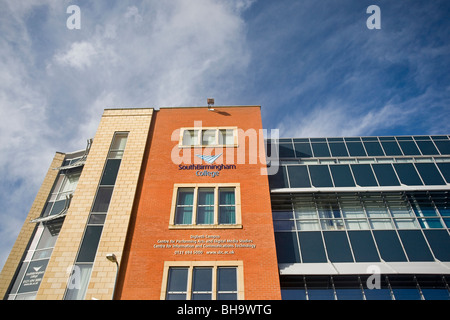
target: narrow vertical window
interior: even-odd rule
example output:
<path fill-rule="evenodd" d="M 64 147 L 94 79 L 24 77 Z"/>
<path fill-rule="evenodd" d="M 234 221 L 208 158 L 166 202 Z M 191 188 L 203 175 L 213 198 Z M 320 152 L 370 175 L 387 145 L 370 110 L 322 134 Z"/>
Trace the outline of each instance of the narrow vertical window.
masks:
<path fill-rule="evenodd" d="M 167 295 L 166 300 L 186 300 L 187 296 L 187 288 L 188 274 L 189 268 L 184 268 L 186 267 L 180 268 L 175 267 L 169 269 L 168 283 L 167 288 Z"/>
<path fill-rule="evenodd" d="M 194 193 L 194 188 L 178 188 L 177 203 L 175 219 L 175 224 L 192 224 L 193 205 Z"/>
<path fill-rule="evenodd" d="M 192 290 L 192 300 L 212 300 L 212 274 L 213 268 L 209 267 L 194 267 L 193 271 Z"/>
<path fill-rule="evenodd" d="M 237 300 L 237 271 L 235 267 L 219 267 L 217 270 L 217 300 Z"/>
<path fill-rule="evenodd" d="M 197 220 L 197 224 L 214 224 L 214 188 L 199 188 L 198 193 L 198 197 Z"/>
<path fill-rule="evenodd" d="M 236 223 L 236 216 L 235 211 L 236 207 L 235 198 L 235 188 L 219 188 L 219 224 L 232 224 Z"/>

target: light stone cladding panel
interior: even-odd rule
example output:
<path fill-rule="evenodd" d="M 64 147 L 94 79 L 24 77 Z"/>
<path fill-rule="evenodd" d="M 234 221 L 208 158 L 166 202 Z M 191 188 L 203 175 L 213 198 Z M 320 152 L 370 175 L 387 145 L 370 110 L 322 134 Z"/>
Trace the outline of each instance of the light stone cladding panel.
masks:
<path fill-rule="evenodd" d="M 116 132 L 128 132 L 128 139 L 121 163 L 94 263 L 88 288 L 85 299 L 89 300 L 93 299 L 108 300 L 112 298 L 116 274 L 116 264 L 106 260 L 107 253 L 114 253 L 118 259 L 119 265 L 122 256 L 142 163 L 153 113 L 153 109 L 106 109 L 103 114 L 91 148 L 82 172 L 69 209 L 39 290 L 36 299 L 53 300 L 59 300 L 63 299 L 71 269 L 74 264 L 100 180 L 112 140 Z"/>

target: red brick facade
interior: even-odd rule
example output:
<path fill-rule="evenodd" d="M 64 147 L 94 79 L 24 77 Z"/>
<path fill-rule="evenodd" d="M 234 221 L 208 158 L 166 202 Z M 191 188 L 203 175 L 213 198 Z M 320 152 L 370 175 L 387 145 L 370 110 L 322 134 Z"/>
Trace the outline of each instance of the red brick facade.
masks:
<path fill-rule="evenodd" d="M 259 152 L 260 148 L 244 136 L 243 132 L 259 132 L 262 127 L 260 106 L 251 107 L 216 107 L 214 111 L 210 111 L 206 108 L 180 108 L 162 109 L 154 113 L 146 152 L 121 265 L 115 299 L 160 299 L 163 283 L 168 279 L 163 279 L 164 263 L 168 261 L 241 261 L 243 266 L 244 299 L 281 299 L 268 182 L 267 176 L 262 174 L 264 159 L 250 160 L 254 152 Z M 240 185 L 240 204 L 242 227 L 236 228 L 223 228 L 170 229 L 170 215 L 173 202 L 175 184 L 212 184 L 235 183 Z M 213 164 L 230 163 L 225 161 L 226 150 L 207 148 L 183 149 L 178 146 L 178 129 L 198 126 L 198 121 L 202 121 L 202 127 L 238 127 L 238 146 L 234 148 L 234 163 L 236 167 L 231 170 L 221 170 L 218 176 L 198 176 L 195 170 L 180 170 L 179 165 L 173 162 L 171 154 L 181 152 L 191 152 L 191 163 L 208 164 L 194 156 L 201 153 L 216 155 L 223 151 L 223 155 Z M 203 247 L 207 240 L 214 240 L 206 236 L 212 236 L 229 242 L 243 240 L 240 244 L 250 244 L 256 247 L 214 248 Z M 194 236 L 204 236 L 195 248 L 174 248 L 173 245 L 194 239 Z M 245 163 L 238 163 L 238 155 L 245 151 Z M 229 254 L 218 254 L 226 250 Z M 166 244 L 172 244 L 169 249 Z M 216 254 L 206 254 L 211 251 Z"/>

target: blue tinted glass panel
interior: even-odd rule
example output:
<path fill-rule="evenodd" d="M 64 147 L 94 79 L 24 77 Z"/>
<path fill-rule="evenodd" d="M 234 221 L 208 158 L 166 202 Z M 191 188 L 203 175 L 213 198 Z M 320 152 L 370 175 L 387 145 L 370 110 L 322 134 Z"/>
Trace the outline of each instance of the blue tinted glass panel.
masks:
<path fill-rule="evenodd" d="M 389 300 L 393 299 L 391 297 L 390 290 L 381 288 L 382 289 L 375 289 L 375 288 L 371 290 L 365 288 L 364 291 L 365 295 L 367 300 Z"/>
<path fill-rule="evenodd" d="M 439 153 L 432 141 L 417 141 L 416 140 L 417 144 L 422 152 L 423 155 L 438 155 Z"/>
<path fill-rule="evenodd" d="M 441 261 L 450 261 L 450 236 L 446 230 L 424 230 L 425 235 L 427 239 L 436 258 Z"/>
<path fill-rule="evenodd" d="M 393 165 L 395 169 L 401 182 L 402 183 L 406 185 L 423 185 L 419 176 L 413 164 L 411 163 L 397 163 Z"/>
<path fill-rule="evenodd" d="M 308 289 L 308 296 L 309 300 L 334 300 L 334 290 L 330 289 Z"/>
<path fill-rule="evenodd" d="M 349 244 L 346 233 L 341 231 L 324 231 L 323 234 L 328 254 L 329 260 L 332 262 L 353 262 L 353 260 Z"/>
<path fill-rule="evenodd" d="M 269 175 L 269 185 L 271 189 L 282 188 L 287 188 L 289 187 L 287 178 L 286 169 L 284 166 L 280 166 L 278 171 L 277 173 L 273 175 Z"/>
<path fill-rule="evenodd" d="M 361 289 L 336 289 L 337 300 L 363 300 L 363 296 L 362 291 Z"/>
<path fill-rule="evenodd" d="M 439 150 L 442 155 L 450 155 L 450 141 L 446 140 L 448 141 L 435 141 L 435 144 Z"/>
<path fill-rule="evenodd" d="M 278 263 L 299 263 L 300 261 L 299 251 L 296 233 L 292 232 L 275 232 L 275 239 L 277 255 Z"/>
<path fill-rule="evenodd" d="M 305 289 L 300 289 L 297 288 L 293 289 L 281 289 L 281 292 L 282 300 L 306 300 L 306 293 Z"/>
<path fill-rule="evenodd" d="M 400 146 L 403 151 L 404 155 L 408 155 L 406 156 L 413 155 L 420 155 L 420 152 L 416 145 L 414 141 L 399 141 Z"/>
<path fill-rule="evenodd" d="M 93 205 L 92 212 L 107 212 L 108 210 L 113 191 L 113 187 L 99 187 L 95 200 Z"/>
<path fill-rule="evenodd" d="M 300 247 L 303 263 L 316 263 L 327 262 L 322 237 L 320 232 L 298 232 Z"/>
<path fill-rule="evenodd" d="M 362 186 L 378 186 L 374 176 L 370 165 L 366 164 L 359 164 L 357 165 L 351 165 L 351 168 L 355 177 L 355 178 L 357 185 Z"/>
<path fill-rule="evenodd" d="M 279 157 L 282 158 L 291 158 L 295 157 L 294 151 L 292 143 L 288 143 L 290 144 L 280 144 L 279 147 Z"/>
<path fill-rule="evenodd" d="M 384 261 L 393 262 L 407 261 L 406 257 L 404 253 L 399 240 L 395 231 L 383 230 L 375 230 L 373 231 L 375 238 L 376 242 L 378 246 L 381 256 Z"/>
<path fill-rule="evenodd" d="M 348 231 L 349 238 L 351 243 L 356 262 L 376 262 L 380 261 L 371 232 L 369 231 Z"/>
<path fill-rule="evenodd" d="M 309 166 L 310 176 L 311 174 L 312 185 L 316 187 L 333 187 L 333 186 L 329 170 L 327 165 L 311 165 L 313 166 Z"/>
<path fill-rule="evenodd" d="M 187 290 L 187 286 L 188 268 L 170 268 L 169 271 L 168 282 L 167 287 L 167 291 L 171 292 L 184 292 Z"/>
<path fill-rule="evenodd" d="M 410 261 L 434 261 L 431 253 L 420 230 L 399 230 L 399 234 L 405 249 Z"/>
<path fill-rule="evenodd" d="M 342 143 L 336 142 L 330 142 L 329 145 L 331 152 L 333 157 L 348 157 L 348 153 L 345 145 L 342 141 Z"/>
<path fill-rule="evenodd" d="M 416 167 L 418 170 L 421 177 L 425 184 L 426 185 L 444 185 L 446 184 L 439 172 L 435 164 L 433 163 L 416 163 Z"/>
<path fill-rule="evenodd" d="M 437 164 L 442 174 L 447 182 L 448 183 L 450 183 L 450 163 L 439 163 Z"/>
<path fill-rule="evenodd" d="M 289 176 L 290 187 L 293 188 L 307 188 L 311 187 L 307 166 L 303 166 L 302 165 L 298 166 L 289 166 L 287 167 Z"/>
<path fill-rule="evenodd" d="M 396 300 L 421 300 L 421 297 L 419 292 L 418 289 L 408 288 L 403 288 L 395 289 L 394 287 L 393 292 Z"/>
<path fill-rule="evenodd" d="M 310 144 L 308 143 L 294 143 L 296 156 L 300 158 L 308 158 L 313 156 Z"/>
<path fill-rule="evenodd" d="M 384 156 L 384 153 L 379 142 L 364 142 L 364 145 L 366 149 L 368 156 Z"/>
<path fill-rule="evenodd" d="M 424 296 L 425 300 L 450 300 L 450 295 L 448 290 L 446 289 L 426 289 L 422 288 L 422 293 Z"/>
<path fill-rule="evenodd" d="M 315 158 L 316 157 L 330 157 L 328 146 L 326 143 L 312 143 L 312 146 Z"/>
<path fill-rule="evenodd" d="M 379 182 L 380 186 L 396 186 L 400 185 L 395 173 L 391 164 L 373 164 L 373 168 Z"/>
<path fill-rule="evenodd" d="M 366 152 L 364 150 L 363 146 L 361 142 L 346 142 L 348 150 L 349 150 L 350 156 L 366 156 Z"/>
<path fill-rule="evenodd" d="M 355 182 L 354 182 L 350 169 L 351 168 L 347 165 L 330 165 L 330 169 L 333 177 L 334 182 L 336 187 L 351 187 L 355 186 Z"/>
<path fill-rule="evenodd" d="M 401 151 L 399 147 L 395 141 L 382 141 L 381 143 L 385 152 L 387 156 L 391 156 L 402 155 Z"/>

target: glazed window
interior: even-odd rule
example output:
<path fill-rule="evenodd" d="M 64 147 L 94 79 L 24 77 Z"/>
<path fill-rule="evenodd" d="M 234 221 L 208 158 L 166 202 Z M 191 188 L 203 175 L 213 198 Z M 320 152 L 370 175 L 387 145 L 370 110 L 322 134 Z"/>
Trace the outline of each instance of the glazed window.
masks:
<path fill-rule="evenodd" d="M 210 146 L 215 147 L 222 146 L 233 147 L 237 146 L 237 127 L 222 127 L 220 128 L 182 128 L 180 135 L 180 141 L 179 143 L 180 147 L 208 147 Z"/>
<path fill-rule="evenodd" d="M 173 200 L 169 228 L 241 228 L 240 197 L 240 188 L 239 184 L 178 184 L 174 186 Z"/>
<path fill-rule="evenodd" d="M 184 261 L 170 262 L 165 262 L 161 295 L 161 300 L 239 300 L 243 299 L 243 278 L 242 261 Z"/>

